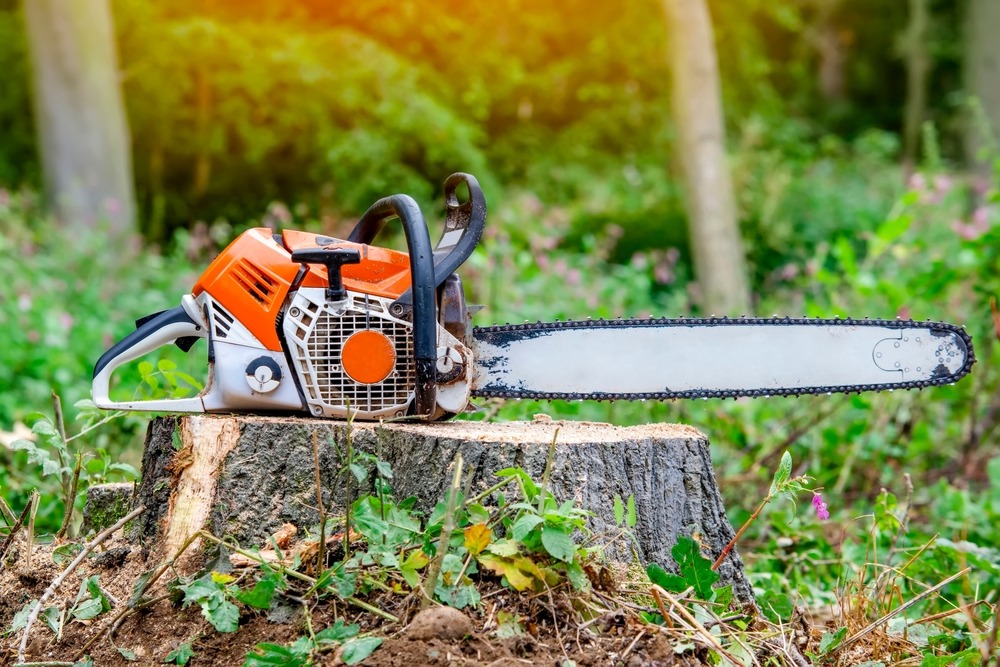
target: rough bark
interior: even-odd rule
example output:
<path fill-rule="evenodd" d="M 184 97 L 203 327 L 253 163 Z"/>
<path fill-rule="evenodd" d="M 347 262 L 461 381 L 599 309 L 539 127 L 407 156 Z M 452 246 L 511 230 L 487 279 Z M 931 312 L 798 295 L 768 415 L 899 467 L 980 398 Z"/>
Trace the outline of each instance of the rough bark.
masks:
<path fill-rule="evenodd" d="M 995 0 L 968 0 L 965 33 L 965 50 L 964 75 L 968 94 L 976 99 L 982 115 L 971 114 L 967 123 L 965 135 L 966 161 L 984 175 L 989 174 L 994 156 L 990 155 L 986 160 L 981 159 L 980 152 L 985 148 L 996 149 L 997 139 L 1000 135 L 1000 42 L 996 35 L 996 29 L 1000 22 L 1000 3 Z"/>
<path fill-rule="evenodd" d="M 106 225 L 110 233 L 132 232 L 135 210 L 129 134 L 119 82 L 114 33 L 108 0 L 26 0 L 24 8 L 32 62 L 35 110 L 46 191 L 56 216 L 63 224 L 91 227 Z"/>
<path fill-rule="evenodd" d="M 702 305 L 708 313 L 723 315 L 744 314 L 749 312 L 750 299 L 743 243 L 739 230 L 731 176 L 727 162 L 719 75 L 711 20 L 705 0 L 662 0 L 667 29 L 672 80 L 672 108 L 684 181 L 688 223 L 696 277 L 702 292 Z"/>
<path fill-rule="evenodd" d="M 450 468 L 459 451 L 471 472 L 472 494 L 496 483 L 495 471 L 518 466 L 540 481 L 555 430 L 559 430 L 549 486 L 559 501 L 572 499 L 594 513 L 589 525 L 596 533 L 614 534 L 613 497 L 635 496 L 638 517 L 634 545 L 619 539 L 606 553 L 611 561 L 673 564 L 670 551 L 680 535 L 698 534 L 706 556 L 715 558 L 733 535 L 720 498 L 705 436 L 690 427 L 660 424 L 624 428 L 601 424 L 564 422 L 499 423 L 455 422 L 428 424 L 355 424 L 351 433 L 353 448 L 376 455 L 393 465 L 392 493 L 399 499 L 415 496 L 418 509 L 429 514 L 452 480 Z M 141 479 L 134 502 L 152 508 L 137 520 L 134 537 L 168 554 L 202 525 L 216 535 L 234 537 L 241 545 L 259 546 L 285 522 L 304 528 L 317 524 L 313 433 L 318 436 L 324 505 L 329 515 L 342 514 L 346 499 L 343 476 L 339 477 L 348 429 L 342 422 L 245 416 L 193 416 L 154 420 L 148 432 Z M 719 570 L 724 581 L 733 583 L 738 600 L 751 601 L 752 593 L 738 555 L 733 554 Z"/>

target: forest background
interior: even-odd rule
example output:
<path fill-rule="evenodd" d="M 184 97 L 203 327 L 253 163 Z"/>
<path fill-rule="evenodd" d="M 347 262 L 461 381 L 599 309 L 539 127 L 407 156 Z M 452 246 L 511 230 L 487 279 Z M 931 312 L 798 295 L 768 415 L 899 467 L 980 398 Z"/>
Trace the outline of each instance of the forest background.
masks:
<path fill-rule="evenodd" d="M 71 425 L 88 390 L 93 361 L 140 316 L 176 305 L 214 253 L 248 226 L 292 227 L 343 235 L 370 203 L 389 193 L 414 195 L 432 222 L 441 218 L 440 183 L 453 171 L 472 172 L 484 186 L 492 215 L 482 247 L 463 270 L 472 301 L 487 306 L 476 322 L 702 313 L 703 298 L 691 259 L 677 126 L 671 117 L 670 27 L 659 2 L 501 1 L 473 5 L 438 1 L 334 3 L 317 0 L 113 0 L 114 40 L 128 127 L 135 197 L 135 238 L 48 215 L 23 5 L 0 0 L 0 331 L 0 428 L 7 446 L 61 395 Z M 934 318 L 965 324 L 975 339 L 979 361 L 971 377 L 954 387 L 892 394 L 664 404 L 511 403 L 485 406 L 485 414 L 507 420 L 538 414 L 624 423 L 680 420 L 708 432 L 733 523 L 738 525 L 754 508 L 745 499 L 765 490 L 771 471 L 785 449 L 822 488 L 835 517 L 827 524 L 792 509 L 775 511 L 749 534 L 742 549 L 762 599 L 784 615 L 793 603 L 831 601 L 844 581 L 842 567 L 889 535 L 856 518 L 897 516 L 901 545 L 921 554 L 902 585 L 916 592 L 971 563 L 976 567 L 937 602 L 953 610 L 1000 589 L 1000 483 L 997 330 L 989 299 L 1000 292 L 996 130 L 1000 123 L 1000 41 L 989 37 L 1000 16 L 996 0 L 750 0 L 709 2 L 720 76 L 728 159 L 755 314 Z M 134 414 L 76 440 L 88 483 L 133 477 L 146 420 Z M 57 490 L 60 478 L 27 454 L 0 446 L 0 494 L 20 508 L 33 488 Z M 122 387 L 182 391 L 171 364 L 200 379 L 206 366 L 196 347 L 191 356 L 165 350 L 160 372 L 123 374 Z M 62 495 L 44 494 L 38 517 L 62 517 Z M 969 620 L 958 612 L 949 618 L 960 651 Z M 109 219 L 126 203 L 104 201 Z"/>

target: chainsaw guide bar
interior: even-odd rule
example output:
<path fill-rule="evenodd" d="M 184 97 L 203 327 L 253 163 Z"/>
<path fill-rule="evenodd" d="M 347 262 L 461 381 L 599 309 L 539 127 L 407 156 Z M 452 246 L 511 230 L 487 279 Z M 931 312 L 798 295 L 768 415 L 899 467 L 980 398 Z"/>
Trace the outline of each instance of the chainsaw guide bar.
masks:
<path fill-rule="evenodd" d="M 478 380 L 472 392 L 475 397 L 550 400 L 653 400 L 763 397 L 909 389 L 952 384 L 970 372 L 975 360 L 970 336 L 960 327 L 945 323 L 902 320 L 743 317 L 739 318 L 658 318 L 545 322 L 475 327 Z M 588 386 L 621 387 L 618 391 L 580 388 Z M 606 348 L 609 341 L 614 341 L 614 352 Z"/>

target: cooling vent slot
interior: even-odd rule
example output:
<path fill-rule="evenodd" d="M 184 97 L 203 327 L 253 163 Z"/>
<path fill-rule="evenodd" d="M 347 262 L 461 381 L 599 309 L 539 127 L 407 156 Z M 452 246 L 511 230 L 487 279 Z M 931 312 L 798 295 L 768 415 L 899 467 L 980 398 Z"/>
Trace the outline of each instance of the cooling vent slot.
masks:
<path fill-rule="evenodd" d="M 230 275 L 236 283 L 254 299 L 265 307 L 270 308 L 273 303 L 277 289 L 278 283 L 262 269 L 245 258 L 241 258 L 231 270 Z"/>
<path fill-rule="evenodd" d="M 228 339 L 234 320 L 233 316 L 228 313 L 216 304 L 212 311 L 213 337 L 220 339 Z"/>

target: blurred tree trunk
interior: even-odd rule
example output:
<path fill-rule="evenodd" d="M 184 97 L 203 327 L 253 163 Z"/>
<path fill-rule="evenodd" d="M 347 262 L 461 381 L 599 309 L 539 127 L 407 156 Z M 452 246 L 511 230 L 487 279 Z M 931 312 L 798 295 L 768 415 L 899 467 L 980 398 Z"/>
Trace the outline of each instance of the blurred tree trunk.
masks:
<path fill-rule="evenodd" d="M 989 172 L 990 165 L 979 159 L 979 151 L 990 144 L 995 147 L 997 138 L 1000 134 L 1000 41 L 997 37 L 997 28 L 1000 24 L 1000 0 L 968 0 L 965 33 L 965 86 L 968 93 L 977 99 L 982 111 L 982 115 L 972 114 L 966 126 L 965 137 L 966 162 L 983 172 Z M 988 130 L 990 135 L 983 134 Z"/>
<path fill-rule="evenodd" d="M 907 171 L 912 171 L 917 161 L 922 126 L 926 116 L 928 76 L 931 63 L 927 42 L 928 38 L 930 15 L 929 0 L 909 0 L 909 21 L 903 42 L 903 55 L 905 60 L 907 75 L 907 85 L 904 112 L 903 143 L 903 165 Z"/>
<path fill-rule="evenodd" d="M 119 82 L 114 33 L 109 0 L 24 0 L 24 10 L 33 68 L 34 100 L 45 186 L 54 212 L 63 225 L 96 228 L 106 223 L 108 231 L 116 234 L 133 231 L 135 206 L 130 141 Z"/>
<path fill-rule="evenodd" d="M 685 186 L 686 204 L 696 277 L 703 294 L 702 305 L 705 311 L 719 315 L 746 313 L 749 309 L 750 301 L 743 244 L 738 227 L 732 182 L 726 157 L 720 83 L 711 20 L 705 0 L 662 0 L 667 29 L 672 77 L 672 107 Z"/>

